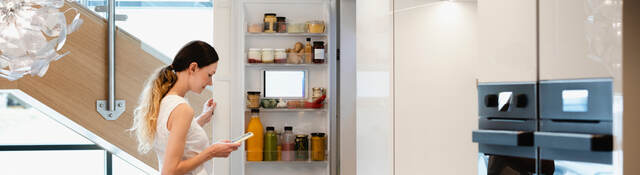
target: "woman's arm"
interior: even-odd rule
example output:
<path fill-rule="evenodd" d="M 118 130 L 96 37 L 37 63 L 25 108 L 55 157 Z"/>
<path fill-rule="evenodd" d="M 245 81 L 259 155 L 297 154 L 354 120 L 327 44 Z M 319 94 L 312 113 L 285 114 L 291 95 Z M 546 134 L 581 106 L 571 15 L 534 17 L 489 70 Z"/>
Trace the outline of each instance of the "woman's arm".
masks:
<path fill-rule="evenodd" d="M 193 118 L 193 109 L 186 104 L 180 104 L 171 113 L 167 126 L 170 132 L 169 139 L 165 153 L 161 174 L 165 175 L 184 174 L 195 169 L 195 168 L 214 157 L 227 157 L 230 153 L 238 148 L 241 144 L 230 144 L 224 143 L 212 145 L 202 152 L 197 154 L 197 155 L 186 160 L 182 160 L 183 152 L 185 145 L 188 131 Z"/>

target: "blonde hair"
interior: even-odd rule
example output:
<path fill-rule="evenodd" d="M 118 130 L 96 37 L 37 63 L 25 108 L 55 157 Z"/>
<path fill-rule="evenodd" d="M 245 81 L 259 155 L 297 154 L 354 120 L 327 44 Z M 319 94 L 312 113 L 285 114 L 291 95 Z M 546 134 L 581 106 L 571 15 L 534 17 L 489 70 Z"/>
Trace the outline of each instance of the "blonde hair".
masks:
<path fill-rule="evenodd" d="M 174 66 L 167 66 L 159 69 L 146 81 L 145 86 L 140 96 L 138 104 L 133 113 L 133 122 L 132 126 L 129 130 L 133 132 L 137 139 L 138 143 L 138 151 L 142 153 L 147 153 L 151 150 L 156 132 L 157 122 L 160 105 L 162 99 L 174 85 L 177 80 L 177 74 L 172 70 Z"/>

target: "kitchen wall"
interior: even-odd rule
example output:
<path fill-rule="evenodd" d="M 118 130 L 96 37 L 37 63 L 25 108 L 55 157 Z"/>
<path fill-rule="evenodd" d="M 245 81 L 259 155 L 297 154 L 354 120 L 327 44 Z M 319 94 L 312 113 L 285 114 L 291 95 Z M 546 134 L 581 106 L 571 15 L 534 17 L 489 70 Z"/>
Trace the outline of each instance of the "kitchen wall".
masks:
<path fill-rule="evenodd" d="M 420 3 L 410 0 L 395 0 L 394 31 L 394 45 L 395 125 L 395 174 L 477 174 L 477 145 L 471 142 L 471 131 L 477 128 L 476 74 L 478 55 L 478 40 L 477 27 L 478 19 L 476 2 L 459 2 L 437 1 Z"/>

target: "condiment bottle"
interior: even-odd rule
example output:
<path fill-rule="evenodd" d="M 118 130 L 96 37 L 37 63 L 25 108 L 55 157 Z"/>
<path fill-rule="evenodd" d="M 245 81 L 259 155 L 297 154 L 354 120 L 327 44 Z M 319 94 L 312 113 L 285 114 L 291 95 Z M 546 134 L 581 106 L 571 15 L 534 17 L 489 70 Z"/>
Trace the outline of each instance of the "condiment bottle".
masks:
<path fill-rule="evenodd" d="M 311 44 L 311 38 L 306 38 L 307 43 L 306 44 L 304 48 L 304 57 L 305 55 L 304 62 L 305 64 L 309 64 L 312 63 L 313 51 Z"/>
<path fill-rule="evenodd" d="M 313 42 L 314 48 L 313 47 L 314 56 L 313 63 L 320 64 L 324 63 L 325 61 L 325 52 L 324 41 L 315 41 Z"/>
<path fill-rule="evenodd" d="M 270 126 L 266 127 L 266 132 L 264 136 L 264 161 L 277 161 L 277 136 L 274 130 L 274 127 Z"/>
<path fill-rule="evenodd" d="M 259 110 L 257 109 L 252 109 L 251 112 L 251 119 L 249 123 L 247 128 L 247 132 L 251 132 L 255 135 L 246 141 L 247 155 L 247 161 L 262 161 L 263 159 L 263 149 L 264 145 L 263 128 L 259 118 Z"/>

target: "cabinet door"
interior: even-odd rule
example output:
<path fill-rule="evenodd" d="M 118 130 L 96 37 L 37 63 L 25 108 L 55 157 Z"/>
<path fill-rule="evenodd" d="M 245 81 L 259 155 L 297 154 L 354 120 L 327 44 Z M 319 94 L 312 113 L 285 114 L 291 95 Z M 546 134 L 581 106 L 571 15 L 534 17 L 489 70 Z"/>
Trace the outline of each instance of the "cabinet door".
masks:
<path fill-rule="evenodd" d="M 536 0 L 478 0 L 479 51 L 479 73 L 478 78 L 480 82 L 505 82 L 536 81 Z"/>
<path fill-rule="evenodd" d="M 621 136 L 621 112 L 614 112 L 621 107 L 621 97 L 615 97 L 621 95 L 622 27 L 622 0 L 593 1 L 577 0 L 539 0 L 539 7 L 539 76 L 541 81 L 540 88 L 540 118 L 540 132 L 536 133 L 536 143 L 540 148 L 540 157 L 554 160 L 555 174 L 617 174 L 614 167 L 620 166 L 619 146 L 622 139 L 611 139 Z M 592 145 L 586 149 L 575 146 L 566 146 L 571 144 L 582 142 L 589 143 L 579 145 Z M 586 116 L 591 123 L 577 122 L 581 116 Z M 603 145 L 607 146 L 607 150 L 593 150 Z M 553 145 L 558 139 L 563 141 L 563 145 Z M 585 108 L 570 109 L 571 105 L 576 106 L 585 106 Z M 571 116 L 573 121 L 558 118 Z M 598 87 L 609 87 L 605 90 L 598 90 Z M 560 100 L 545 100 L 550 98 L 555 98 Z M 589 118 L 588 114 L 598 114 Z M 574 100 L 583 98 L 580 102 Z M 567 131 L 571 128 L 577 131 Z M 607 86 L 595 86 L 599 84 Z"/>

